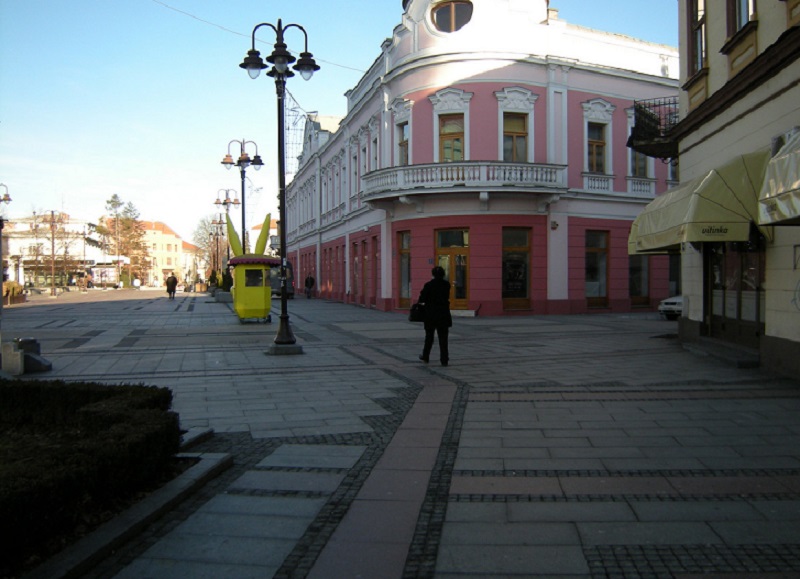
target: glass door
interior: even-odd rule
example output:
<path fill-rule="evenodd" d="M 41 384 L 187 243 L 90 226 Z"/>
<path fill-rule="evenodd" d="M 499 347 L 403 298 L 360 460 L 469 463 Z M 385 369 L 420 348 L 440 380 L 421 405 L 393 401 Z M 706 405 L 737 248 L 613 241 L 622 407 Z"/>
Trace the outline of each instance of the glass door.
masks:
<path fill-rule="evenodd" d="M 445 269 L 445 278 L 451 283 L 450 309 L 467 309 L 469 296 L 468 285 L 469 237 L 469 230 L 464 229 L 456 230 L 442 230 L 436 232 L 437 240 L 437 264 Z"/>
<path fill-rule="evenodd" d="M 748 242 L 706 244 L 707 264 L 707 289 L 708 309 L 710 313 L 710 332 L 713 337 L 737 343 L 748 347 L 757 348 L 764 328 L 764 249 L 763 238 Z"/>

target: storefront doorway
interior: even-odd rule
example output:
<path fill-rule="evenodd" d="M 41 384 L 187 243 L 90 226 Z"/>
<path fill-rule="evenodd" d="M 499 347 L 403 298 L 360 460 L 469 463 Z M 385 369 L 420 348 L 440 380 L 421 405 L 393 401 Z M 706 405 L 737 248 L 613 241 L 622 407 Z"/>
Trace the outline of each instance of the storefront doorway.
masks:
<path fill-rule="evenodd" d="M 450 309 L 467 309 L 469 296 L 468 280 L 469 246 L 469 229 L 452 229 L 450 230 L 441 230 L 436 232 L 436 263 L 445 269 L 445 278 L 451 283 Z"/>
<path fill-rule="evenodd" d="M 711 337 L 758 349 L 760 337 L 764 331 L 764 312 L 765 298 L 764 291 L 765 257 L 764 238 L 755 231 L 750 241 L 706 244 L 706 311 L 711 313 L 709 329 Z"/>

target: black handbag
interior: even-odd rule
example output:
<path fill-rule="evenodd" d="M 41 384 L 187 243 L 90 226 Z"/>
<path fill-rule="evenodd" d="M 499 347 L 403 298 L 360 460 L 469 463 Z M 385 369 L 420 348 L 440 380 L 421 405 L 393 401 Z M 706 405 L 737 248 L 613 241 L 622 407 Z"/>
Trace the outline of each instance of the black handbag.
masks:
<path fill-rule="evenodd" d="M 414 303 L 411 307 L 408 318 L 409 322 L 425 322 L 425 312 L 424 305 L 419 303 Z"/>

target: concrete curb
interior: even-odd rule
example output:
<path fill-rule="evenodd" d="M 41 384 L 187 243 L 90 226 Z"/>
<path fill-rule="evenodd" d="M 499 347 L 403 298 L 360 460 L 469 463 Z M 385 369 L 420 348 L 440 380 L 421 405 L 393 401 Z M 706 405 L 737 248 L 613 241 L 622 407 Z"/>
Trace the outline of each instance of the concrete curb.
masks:
<path fill-rule="evenodd" d="M 176 456 L 180 458 L 199 458 L 198 463 L 141 501 L 56 555 L 24 576 L 29 579 L 42 579 L 56 577 L 68 578 L 80 576 L 110 554 L 117 548 L 141 532 L 145 527 L 170 510 L 207 482 L 218 475 L 233 464 L 233 456 L 226 453 L 183 453 Z"/>

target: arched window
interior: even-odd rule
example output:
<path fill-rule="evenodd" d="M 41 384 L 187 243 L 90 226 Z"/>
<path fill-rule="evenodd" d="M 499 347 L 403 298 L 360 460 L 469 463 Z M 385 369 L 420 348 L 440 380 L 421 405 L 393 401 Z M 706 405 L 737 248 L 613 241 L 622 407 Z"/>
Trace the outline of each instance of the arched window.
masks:
<path fill-rule="evenodd" d="M 432 17 L 434 25 L 439 31 L 446 32 L 454 32 L 460 29 L 471 20 L 473 9 L 472 2 L 461 0 L 451 1 L 443 2 L 435 6 L 432 11 Z"/>

